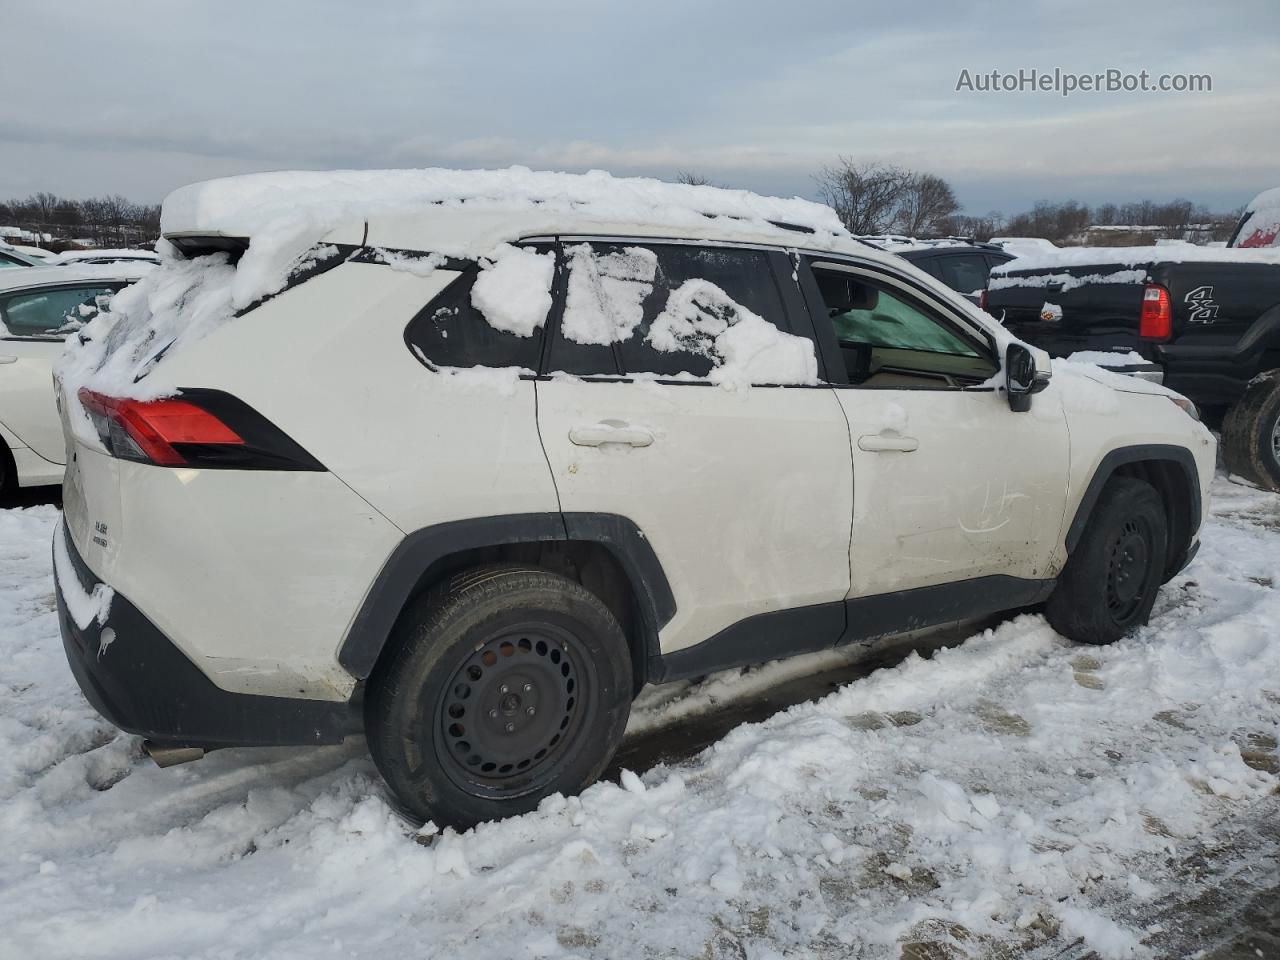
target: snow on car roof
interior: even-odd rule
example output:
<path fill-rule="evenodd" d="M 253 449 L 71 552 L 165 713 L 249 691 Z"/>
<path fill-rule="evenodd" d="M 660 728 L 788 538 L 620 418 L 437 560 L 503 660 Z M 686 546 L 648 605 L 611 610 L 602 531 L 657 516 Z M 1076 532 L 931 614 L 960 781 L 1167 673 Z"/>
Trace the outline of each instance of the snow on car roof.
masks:
<path fill-rule="evenodd" d="M 136 281 L 155 268 L 155 264 L 147 261 L 132 261 L 107 264 L 76 264 L 60 266 L 35 266 L 20 270 L 0 271 L 0 291 L 8 291 L 50 284 L 74 283 L 80 281 Z"/>
<path fill-rule="evenodd" d="M 799 198 L 766 197 L 743 190 L 669 183 L 650 178 L 617 177 L 599 170 L 583 174 L 535 171 L 520 166 L 501 170 L 454 170 L 450 169 L 295 171 L 255 174 L 211 180 L 183 187 L 170 194 L 163 203 L 162 232 L 165 236 L 207 234 L 252 237 L 287 229 L 327 232 L 374 218 L 438 212 L 441 207 L 467 203 L 470 209 L 533 213 L 540 219 L 562 223 L 567 227 L 604 221 L 701 227 L 707 218 L 723 219 L 719 229 L 788 236 L 804 233 L 848 236 L 835 213 L 827 206 Z"/>
<path fill-rule="evenodd" d="M 1074 247 L 1042 252 L 1031 251 L 1020 255 L 1017 259 L 993 268 L 991 275 L 1079 266 L 1101 266 L 1134 267 L 1156 262 L 1167 263 L 1196 262 L 1231 262 L 1280 264 L 1280 248 L 1259 248 L 1245 249 L 1188 245 L 1162 246 L 1149 245 L 1129 247 Z"/>

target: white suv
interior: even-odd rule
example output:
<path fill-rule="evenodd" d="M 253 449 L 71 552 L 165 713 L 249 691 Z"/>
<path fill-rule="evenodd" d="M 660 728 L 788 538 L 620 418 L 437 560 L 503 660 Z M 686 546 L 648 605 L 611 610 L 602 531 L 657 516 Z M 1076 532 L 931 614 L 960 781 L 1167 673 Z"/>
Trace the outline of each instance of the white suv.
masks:
<path fill-rule="evenodd" d="M 378 767 L 406 809 L 457 826 L 531 809 L 549 793 L 579 791 L 601 772 L 622 735 L 634 693 L 650 684 L 1043 602 L 1051 624 L 1074 641 L 1108 643 L 1146 620 L 1158 590 L 1195 552 L 1214 463 L 1214 442 L 1186 401 L 1160 387 L 1080 365 L 1050 363 L 953 292 L 904 261 L 847 237 L 825 208 L 706 188 L 524 172 L 476 196 L 485 174 L 456 174 L 457 197 L 422 190 L 391 215 L 386 188 L 366 203 L 354 178 L 254 180 L 198 185 L 165 202 L 166 259 L 150 278 L 118 297 L 117 318 L 87 327 L 60 372 L 62 412 L 72 454 L 54 557 L 66 654 L 86 695 L 111 722 L 148 738 L 154 758 L 170 763 L 222 745 L 333 743 L 363 729 Z M 283 197 L 311 232 L 265 226 L 258 204 Z M 319 197 L 350 220 L 305 215 Z"/>

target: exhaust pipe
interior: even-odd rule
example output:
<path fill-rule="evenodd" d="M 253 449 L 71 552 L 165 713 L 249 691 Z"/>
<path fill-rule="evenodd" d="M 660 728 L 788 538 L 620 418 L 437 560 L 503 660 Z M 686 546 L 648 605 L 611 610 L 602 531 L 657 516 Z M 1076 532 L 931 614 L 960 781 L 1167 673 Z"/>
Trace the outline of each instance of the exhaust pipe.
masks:
<path fill-rule="evenodd" d="M 161 744 L 148 740 L 144 740 L 142 745 L 144 750 L 158 767 L 164 768 L 201 759 L 205 756 L 206 751 L 203 747 L 183 746 L 172 746 Z"/>

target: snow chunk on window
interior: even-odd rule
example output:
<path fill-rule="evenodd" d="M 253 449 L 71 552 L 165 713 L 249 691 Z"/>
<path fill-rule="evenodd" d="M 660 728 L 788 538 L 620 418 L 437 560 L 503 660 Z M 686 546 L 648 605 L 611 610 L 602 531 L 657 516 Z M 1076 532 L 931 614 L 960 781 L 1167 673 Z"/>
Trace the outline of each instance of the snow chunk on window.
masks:
<path fill-rule="evenodd" d="M 554 272 L 554 253 L 542 254 L 504 244 L 490 258 L 481 261 L 482 269 L 472 288 L 471 301 L 494 329 L 529 338 L 545 321 L 551 306 L 551 288 Z"/>
<path fill-rule="evenodd" d="M 607 345 L 629 339 L 642 318 L 642 303 L 652 290 L 657 268 L 657 256 L 653 251 L 639 247 L 627 247 L 622 252 L 598 256 L 587 243 L 569 247 L 570 259 L 568 287 L 562 329 L 566 339 L 583 344 Z"/>
<path fill-rule="evenodd" d="M 654 320 L 646 339 L 658 350 L 665 352 L 689 351 L 708 357 L 715 365 L 708 377 L 711 382 L 729 386 L 744 386 L 752 384 L 814 384 L 818 383 L 816 358 L 811 340 L 783 332 L 760 316 L 733 301 L 721 288 L 703 279 L 690 279 L 671 292 L 664 311 Z"/>

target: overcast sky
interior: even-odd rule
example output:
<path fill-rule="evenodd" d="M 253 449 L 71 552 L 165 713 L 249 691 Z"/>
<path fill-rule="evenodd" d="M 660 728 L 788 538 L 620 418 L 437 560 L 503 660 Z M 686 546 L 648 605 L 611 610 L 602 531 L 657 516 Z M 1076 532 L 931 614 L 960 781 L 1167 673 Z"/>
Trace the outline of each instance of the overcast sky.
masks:
<path fill-rule="evenodd" d="M 1241 0 L 1227 4 L 1021 0 L 1011 3 L 628 0 L 427 3 L 336 0 L 0 0 L 0 198 L 44 190 L 74 196 L 112 192 L 152 203 L 183 183 L 225 174 L 291 168 L 524 165 L 565 170 L 603 169 L 665 177 L 687 168 L 723 184 L 788 195 L 813 196 L 812 173 L 838 155 L 896 162 L 946 177 L 969 213 L 1016 212 L 1043 198 L 1096 202 L 1185 197 L 1227 211 L 1280 180 L 1280 2 Z M 1043 70 L 1209 73 L 1212 93 L 957 93 L 962 68 L 974 74 L 1034 67 Z"/>

